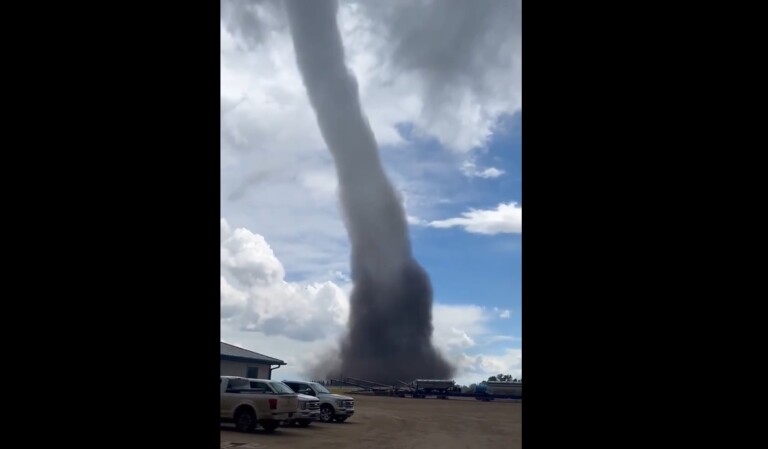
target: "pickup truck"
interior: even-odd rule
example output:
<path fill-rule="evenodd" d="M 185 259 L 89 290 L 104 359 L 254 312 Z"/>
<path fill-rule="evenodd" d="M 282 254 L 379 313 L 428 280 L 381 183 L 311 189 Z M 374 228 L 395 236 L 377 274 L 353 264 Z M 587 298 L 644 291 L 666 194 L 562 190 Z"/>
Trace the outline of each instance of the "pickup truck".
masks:
<path fill-rule="evenodd" d="M 320 401 L 320 415 L 319 419 L 324 422 L 343 422 L 353 415 L 355 411 L 354 406 L 354 400 L 352 397 L 335 394 L 332 393 L 319 383 L 302 381 L 284 381 L 282 382 L 298 393 L 317 397 Z"/>
<path fill-rule="evenodd" d="M 250 379 L 233 376 L 220 376 L 220 417 L 223 422 L 234 422 L 237 429 L 243 432 L 252 432 L 258 424 L 267 432 L 271 432 L 278 428 L 281 421 L 292 419 L 298 410 L 298 397 L 291 389 L 281 382 L 261 379 Z"/>
<path fill-rule="evenodd" d="M 296 425 L 300 427 L 306 427 L 310 425 L 312 421 L 319 419 L 320 411 L 320 400 L 316 397 L 302 394 L 298 394 L 299 408 L 293 419 L 284 422 L 284 424 L 291 425 Z"/>

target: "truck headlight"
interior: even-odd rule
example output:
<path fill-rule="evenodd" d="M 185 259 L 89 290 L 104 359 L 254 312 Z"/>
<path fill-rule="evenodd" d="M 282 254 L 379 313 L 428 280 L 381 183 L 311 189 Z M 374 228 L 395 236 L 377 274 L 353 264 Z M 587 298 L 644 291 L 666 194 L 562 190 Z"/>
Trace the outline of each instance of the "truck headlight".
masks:
<path fill-rule="evenodd" d="M 336 400 L 336 403 L 338 407 L 343 407 L 343 405 L 344 401 L 342 400 Z"/>
<path fill-rule="evenodd" d="M 301 410 L 305 410 L 307 405 L 306 402 L 301 402 L 300 407 Z"/>

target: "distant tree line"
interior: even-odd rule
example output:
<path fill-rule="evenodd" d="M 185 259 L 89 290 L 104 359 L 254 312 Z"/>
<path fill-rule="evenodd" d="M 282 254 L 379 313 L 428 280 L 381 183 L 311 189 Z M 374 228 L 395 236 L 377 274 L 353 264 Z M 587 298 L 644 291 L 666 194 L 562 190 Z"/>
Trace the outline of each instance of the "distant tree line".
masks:
<path fill-rule="evenodd" d="M 507 382 L 522 383 L 522 377 L 518 379 L 509 374 L 498 374 L 494 376 L 491 376 L 485 381 L 480 382 L 480 384 L 484 384 L 487 382 L 497 382 L 495 381 Z M 460 386 L 462 393 L 474 393 L 476 389 L 478 384 L 473 383 L 468 386 Z"/>
<path fill-rule="evenodd" d="M 498 374 L 495 376 L 490 376 L 487 381 L 492 382 L 498 381 L 503 382 L 522 382 L 522 378 L 518 379 L 517 378 L 513 378 L 512 375 L 508 374 Z"/>

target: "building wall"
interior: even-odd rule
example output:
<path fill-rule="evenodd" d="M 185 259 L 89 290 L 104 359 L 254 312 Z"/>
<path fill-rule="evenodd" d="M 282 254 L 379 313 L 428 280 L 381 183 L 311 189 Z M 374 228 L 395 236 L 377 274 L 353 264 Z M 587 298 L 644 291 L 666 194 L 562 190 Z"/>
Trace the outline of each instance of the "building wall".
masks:
<path fill-rule="evenodd" d="M 221 360 L 220 365 L 220 375 L 247 377 L 248 372 L 248 368 L 258 368 L 258 376 L 255 378 L 266 379 L 270 379 L 270 365 L 266 364 L 250 363 L 240 362 L 225 360 Z"/>

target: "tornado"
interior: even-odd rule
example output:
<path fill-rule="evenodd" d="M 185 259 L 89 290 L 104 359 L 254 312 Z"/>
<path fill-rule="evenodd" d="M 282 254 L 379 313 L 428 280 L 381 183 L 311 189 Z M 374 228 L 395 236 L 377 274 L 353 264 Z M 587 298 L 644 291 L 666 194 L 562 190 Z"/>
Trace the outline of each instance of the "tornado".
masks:
<path fill-rule="evenodd" d="M 395 385 L 398 380 L 408 381 L 418 378 L 450 378 L 455 370 L 432 345 L 432 289 L 429 276 L 412 255 L 405 212 L 402 204 L 382 166 L 375 137 L 361 106 L 356 79 L 346 66 L 343 45 L 336 18 L 338 5 L 336 0 L 284 0 L 298 67 L 323 138 L 333 157 L 338 178 L 340 204 L 351 247 L 351 273 L 353 288 L 350 299 L 350 314 L 346 332 L 340 344 L 338 357 L 329 358 L 321 369 L 324 374 L 336 377 L 347 376 Z"/>

